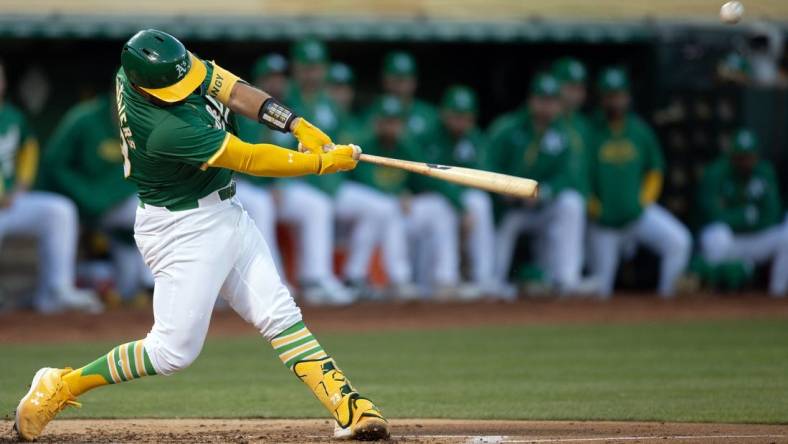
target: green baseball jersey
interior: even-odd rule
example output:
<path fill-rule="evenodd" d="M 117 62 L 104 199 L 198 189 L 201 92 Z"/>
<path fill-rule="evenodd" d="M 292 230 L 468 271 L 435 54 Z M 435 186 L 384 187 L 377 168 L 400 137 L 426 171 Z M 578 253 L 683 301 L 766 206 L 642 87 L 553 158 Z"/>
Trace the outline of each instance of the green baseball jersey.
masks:
<path fill-rule="evenodd" d="M 358 144 L 357 140 L 365 135 L 366 129 L 364 123 L 361 118 L 354 114 L 345 112 L 340 114 L 340 125 L 336 137 L 334 141 L 339 144 Z"/>
<path fill-rule="evenodd" d="M 413 99 L 406 107 L 405 124 L 407 132 L 407 137 L 414 142 L 420 144 L 426 141 L 430 133 L 439 123 L 439 114 L 436 108 L 432 105 L 419 99 Z M 364 117 L 368 125 L 375 118 L 376 112 L 380 108 L 379 98 L 369 109 Z"/>
<path fill-rule="evenodd" d="M 357 181 L 386 193 L 396 195 L 411 191 L 413 183 L 414 176 L 403 170 L 385 167 L 363 162 L 359 162 L 357 166 L 351 173 L 351 177 Z M 417 160 L 418 149 L 410 140 L 403 138 L 397 143 L 393 145 L 383 143 L 375 134 L 369 133 L 359 138 L 359 145 L 363 147 L 364 153 L 397 158 Z"/>
<path fill-rule="evenodd" d="M 572 171 L 570 167 L 571 155 L 568 138 L 562 125 L 557 120 L 545 130 L 539 131 L 534 127 L 530 113 L 523 109 L 500 117 L 490 128 L 489 137 L 489 164 L 494 171 L 521 177 L 530 178 L 539 181 L 541 198 L 551 199 L 572 184 Z"/>
<path fill-rule="evenodd" d="M 566 132 L 571 150 L 571 166 L 573 170 L 571 187 L 575 189 L 583 195 L 587 197 L 589 190 L 588 166 L 589 162 L 588 157 L 592 136 L 591 124 L 587 118 L 579 112 L 575 112 L 561 117 L 561 122 Z"/>
<path fill-rule="evenodd" d="M 774 170 L 771 164 L 765 160 L 760 160 L 749 177 L 743 177 L 736 173 L 728 157 L 724 156 L 714 162 L 705 169 L 698 194 L 698 203 L 703 216 L 704 223 L 722 222 L 728 225 L 734 232 L 741 233 L 758 231 L 780 223 L 782 212 L 778 187 Z"/>
<path fill-rule="evenodd" d="M 121 68 L 116 75 L 116 96 L 121 135 L 121 149 L 125 157 L 124 168 L 125 176 L 137 185 L 140 199 L 147 204 L 170 207 L 186 205 L 229 185 L 233 171 L 221 168 L 201 168 L 226 142 L 229 132 L 236 133 L 234 114 L 222 104 L 211 97 L 192 93 L 183 102 L 167 107 L 156 107 L 134 89 Z M 206 82 L 211 78 L 212 64 L 206 63 L 208 70 Z"/>
<path fill-rule="evenodd" d="M 457 139 L 448 132 L 444 125 L 440 124 L 434 127 L 425 139 L 426 141 L 421 147 L 421 152 L 425 161 L 431 163 L 479 169 L 486 169 L 484 156 L 487 142 L 483 133 L 478 128 L 474 128 L 463 137 Z M 444 181 L 426 177 L 422 180 L 426 190 L 436 191 L 446 196 L 455 207 L 462 208 L 462 202 L 461 197 L 464 187 Z"/>
<path fill-rule="evenodd" d="M 0 184 L 0 195 L 2 195 L 4 190 L 11 190 L 14 186 L 16 178 L 17 156 L 21 147 L 25 142 L 34 137 L 31 132 L 25 117 L 17 108 L 9 103 L 5 102 L 0 105 L 0 177 L 3 181 Z"/>
<path fill-rule="evenodd" d="M 339 134 L 341 121 L 340 112 L 336 104 L 325 91 L 320 91 L 311 101 L 304 97 L 296 85 L 291 85 L 285 98 L 285 104 L 291 108 L 296 114 L 303 117 L 319 128 L 334 140 Z M 308 176 L 303 180 L 331 195 L 335 195 L 344 178 L 344 174 L 330 174 L 321 176 L 315 175 Z M 286 146 L 296 147 L 298 142 L 293 137 L 291 144 Z"/>
<path fill-rule="evenodd" d="M 134 184 L 124 179 L 123 172 L 124 159 L 121 152 L 118 126 L 116 122 L 115 110 L 107 96 L 84 103 L 78 104 L 68 111 L 54 132 L 44 153 L 44 164 L 47 169 L 51 187 L 72 199 L 77 205 L 80 211 L 80 215 L 88 219 L 97 219 L 110 209 L 135 193 L 136 189 Z"/>
<path fill-rule="evenodd" d="M 664 161 L 660 145 L 653 131 L 643 120 L 633 113 L 628 113 L 620 127 L 612 128 L 601 114 L 595 121 L 595 135 L 591 151 L 589 174 L 590 193 L 601 205 L 601 211 L 597 218 L 600 225 L 618 228 L 627 225 L 639 217 L 643 209 L 640 199 L 640 195 L 644 176 L 651 171 L 663 171 Z"/>

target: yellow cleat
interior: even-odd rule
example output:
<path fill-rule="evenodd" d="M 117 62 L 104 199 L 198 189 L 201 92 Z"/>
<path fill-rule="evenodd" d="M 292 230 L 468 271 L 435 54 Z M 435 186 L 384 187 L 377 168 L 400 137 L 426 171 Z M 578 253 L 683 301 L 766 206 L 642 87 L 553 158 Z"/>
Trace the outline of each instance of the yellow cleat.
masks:
<path fill-rule="evenodd" d="M 339 423 L 335 426 L 334 437 L 338 439 L 344 439 L 364 441 L 374 441 L 388 439 L 390 435 L 387 422 L 380 412 L 371 401 L 354 392 L 344 397 L 342 401 L 343 409 L 351 419 L 350 423 L 344 427 Z"/>
<path fill-rule="evenodd" d="M 336 422 L 334 437 L 340 439 L 349 439 L 365 441 L 375 441 L 389 438 L 388 424 L 380 412 L 371 401 L 361 396 L 352 386 L 343 373 L 336 365 L 332 358 L 327 357 L 320 359 L 299 361 L 294 365 L 293 370 L 298 377 L 310 388 L 318 399 L 332 414 Z"/>
<path fill-rule="evenodd" d="M 14 430 L 16 430 L 21 440 L 30 441 L 35 439 L 41 434 L 48 423 L 62 410 L 69 405 L 80 407 L 81 405 L 71 393 L 62 377 L 73 370 L 69 368 L 64 369 L 42 368 L 34 376 L 30 389 L 20 402 L 16 410 Z"/>

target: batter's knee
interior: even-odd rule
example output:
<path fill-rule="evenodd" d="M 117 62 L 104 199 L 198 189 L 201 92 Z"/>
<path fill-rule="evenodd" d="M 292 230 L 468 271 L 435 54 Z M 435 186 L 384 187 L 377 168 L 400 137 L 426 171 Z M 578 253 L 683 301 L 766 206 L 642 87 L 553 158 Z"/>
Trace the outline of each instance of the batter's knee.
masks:
<path fill-rule="evenodd" d="M 181 341 L 171 341 L 153 334 L 149 334 L 145 341 L 145 348 L 157 373 L 161 375 L 169 375 L 180 371 L 190 366 L 200 354 L 203 345 L 202 340 L 199 341 L 192 339 Z"/>

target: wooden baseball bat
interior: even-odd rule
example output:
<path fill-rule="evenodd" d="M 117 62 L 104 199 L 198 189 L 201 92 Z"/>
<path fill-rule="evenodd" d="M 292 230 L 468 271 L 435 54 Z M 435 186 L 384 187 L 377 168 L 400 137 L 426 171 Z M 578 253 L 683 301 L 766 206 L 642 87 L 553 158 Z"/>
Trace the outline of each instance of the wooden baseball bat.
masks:
<path fill-rule="evenodd" d="M 417 162 L 372 155 L 362 153 L 358 160 L 378 165 L 405 170 L 411 172 L 428 176 L 465 186 L 477 188 L 491 192 L 522 198 L 536 198 L 538 190 L 538 182 L 531 179 L 523 178 L 482 170 Z"/>

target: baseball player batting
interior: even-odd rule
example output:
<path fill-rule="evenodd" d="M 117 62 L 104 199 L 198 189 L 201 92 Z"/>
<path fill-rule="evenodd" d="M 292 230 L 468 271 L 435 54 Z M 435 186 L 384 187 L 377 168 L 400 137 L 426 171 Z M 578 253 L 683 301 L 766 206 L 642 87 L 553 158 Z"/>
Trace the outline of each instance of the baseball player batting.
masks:
<path fill-rule="evenodd" d="M 360 148 L 343 144 L 324 152 L 333 143 L 327 135 L 262 91 L 252 87 L 214 62 L 203 61 L 191 53 L 175 37 L 157 30 L 139 31 L 122 47 L 121 67 L 116 76 L 116 94 L 125 176 L 136 184 L 141 202 L 136 215 L 135 242 L 155 277 L 154 325 L 145 339 L 123 344 L 81 368 L 41 368 L 35 375 L 29 390 L 16 409 L 15 427 L 21 439 L 35 440 L 57 413 L 70 405 L 78 406 L 77 397 L 91 389 L 153 375 L 168 375 L 184 369 L 194 361 L 202 348 L 217 295 L 221 296 L 273 346 L 283 363 L 309 388 L 336 420 L 335 438 L 376 440 L 389 437 L 388 424 L 372 402 L 359 394 L 303 322 L 301 312 L 278 275 L 268 245 L 234 195 L 233 171 L 259 176 L 289 177 L 351 170 L 356 166 Z M 268 144 L 248 144 L 236 137 L 236 113 L 255 120 L 277 131 L 292 133 L 305 151 L 299 152 Z"/>

